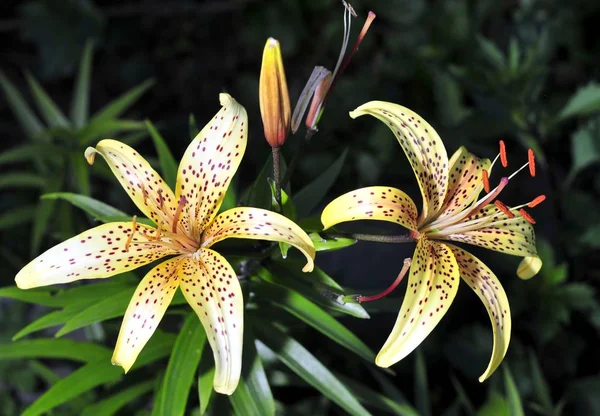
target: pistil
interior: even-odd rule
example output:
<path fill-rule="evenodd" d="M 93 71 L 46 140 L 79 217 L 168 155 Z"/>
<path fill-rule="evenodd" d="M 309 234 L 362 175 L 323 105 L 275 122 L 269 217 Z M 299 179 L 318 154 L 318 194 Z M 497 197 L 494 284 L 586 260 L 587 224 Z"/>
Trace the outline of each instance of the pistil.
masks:
<path fill-rule="evenodd" d="M 397 277 L 391 285 L 382 292 L 378 294 L 369 296 L 359 295 L 348 295 L 344 297 L 344 301 L 348 302 L 352 301 L 360 303 L 368 302 L 378 300 L 388 295 L 398 286 L 405 276 L 410 268 L 411 262 L 411 258 L 406 258 L 403 263 L 403 267 Z"/>

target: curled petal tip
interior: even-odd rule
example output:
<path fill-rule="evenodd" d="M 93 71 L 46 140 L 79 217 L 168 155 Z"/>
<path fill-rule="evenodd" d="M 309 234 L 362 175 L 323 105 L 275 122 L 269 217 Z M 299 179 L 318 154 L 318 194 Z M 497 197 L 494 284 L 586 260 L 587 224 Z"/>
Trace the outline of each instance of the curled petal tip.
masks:
<path fill-rule="evenodd" d="M 227 105 L 233 101 L 235 101 L 231 95 L 227 93 L 220 93 L 219 96 L 220 105 L 222 106 L 226 106 Z"/>
<path fill-rule="evenodd" d="M 518 267 L 517 272 L 518 277 L 524 280 L 529 279 L 533 277 L 538 273 L 542 266 L 543 262 L 539 257 L 535 256 L 529 256 L 523 258 Z"/>
<path fill-rule="evenodd" d="M 311 259 L 311 261 L 307 262 L 305 266 L 303 267 L 302 271 L 306 273 L 308 272 L 312 272 L 314 268 L 314 263 Z"/>
<path fill-rule="evenodd" d="M 88 147 L 85 151 L 84 155 L 89 165 L 93 165 L 95 160 L 95 156 L 97 152 L 95 148 L 91 147 Z"/>

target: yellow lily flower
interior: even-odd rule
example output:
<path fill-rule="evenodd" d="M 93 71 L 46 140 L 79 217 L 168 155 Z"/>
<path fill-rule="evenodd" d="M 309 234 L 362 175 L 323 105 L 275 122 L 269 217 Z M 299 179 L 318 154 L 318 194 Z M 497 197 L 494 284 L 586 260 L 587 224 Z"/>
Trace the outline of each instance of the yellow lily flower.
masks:
<path fill-rule="evenodd" d="M 458 241 L 525 258 L 519 267 L 518 275 L 523 278 L 530 278 L 540 270 L 542 264 L 536 252 L 533 219 L 521 207 L 537 205 L 544 197 L 539 197 L 525 205 L 509 208 L 500 202 L 492 203 L 513 176 L 503 178 L 495 189 L 489 189 L 489 176 L 493 163 L 486 159 L 479 159 L 461 146 L 449 160 L 441 139 L 434 129 L 416 113 L 397 104 L 374 101 L 363 105 L 350 113 L 352 119 L 365 114 L 374 116 L 389 126 L 407 156 L 415 174 L 423 197 L 423 208 L 419 216 L 415 204 L 409 196 L 395 188 L 378 186 L 359 189 L 338 197 L 325 208 L 322 214 L 322 222 L 326 229 L 342 222 L 358 220 L 379 220 L 398 224 L 410 230 L 410 236 L 417 242 L 411 264 L 407 291 L 393 330 L 376 358 L 376 364 L 382 367 L 389 367 L 408 355 L 423 341 L 443 317 L 456 295 L 461 277 L 477 294 L 485 306 L 492 322 L 494 339 L 492 357 L 480 381 L 487 379 L 500 364 L 508 348 L 511 329 L 510 309 L 506 295 L 497 277 L 483 262 L 460 247 L 442 241 Z M 534 173 L 533 153 L 530 153 L 530 162 L 522 167 L 529 166 L 533 177 Z M 505 167 L 505 152 L 500 152 Z M 370 297 L 358 297 L 358 302 Z"/>
<path fill-rule="evenodd" d="M 133 222 L 108 223 L 88 230 L 50 249 L 29 263 L 16 276 L 16 285 L 23 289 L 95 278 L 105 278 L 140 267 L 170 255 L 175 256 L 155 266 L 140 282 L 126 311 L 112 359 L 113 364 L 122 366 L 127 373 L 156 328 L 178 288 L 203 324 L 213 351 L 215 363 L 214 389 L 219 393 L 232 394 L 240 380 L 244 305 L 240 285 L 234 270 L 225 258 L 209 247 L 226 238 L 247 238 L 283 242 L 295 246 L 306 256 L 307 262 L 304 271 L 312 271 L 315 251 L 311 240 L 301 228 L 283 216 L 267 210 L 244 207 L 233 208 L 217 215 L 229 184 L 239 165 L 246 147 L 248 123 L 246 110 L 228 94 L 220 94 L 222 108 L 189 145 L 179 165 L 175 193 L 168 187 L 158 173 L 133 148 L 114 140 L 101 140 L 95 148 L 88 148 L 86 154 L 89 164 L 93 163 L 96 153 L 102 156 L 138 208 L 157 224 L 157 228 Z"/>

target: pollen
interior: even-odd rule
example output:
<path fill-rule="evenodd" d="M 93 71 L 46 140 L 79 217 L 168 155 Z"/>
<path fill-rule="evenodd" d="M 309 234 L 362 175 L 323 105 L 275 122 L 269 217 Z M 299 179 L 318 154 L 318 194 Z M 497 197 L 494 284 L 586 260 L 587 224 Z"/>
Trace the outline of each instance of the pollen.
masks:
<path fill-rule="evenodd" d="M 125 244 L 125 251 L 129 251 L 130 246 L 134 235 L 136 231 L 137 225 L 137 216 L 134 215 L 132 218 L 132 230 L 130 235 L 129 235 Z"/>
<path fill-rule="evenodd" d="M 534 219 L 528 212 L 523 209 L 519 209 L 519 212 L 522 217 L 527 221 L 532 224 L 534 224 L 536 223 Z"/>
<path fill-rule="evenodd" d="M 489 175 L 487 171 L 483 169 L 482 174 L 482 180 L 484 189 L 486 193 L 489 193 L 490 191 Z"/>
<path fill-rule="evenodd" d="M 497 208 L 499 209 L 506 215 L 510 218 L 512 219 L 515 216 L 505 204 L 498 200 L 497 199 L 494 203 Z"/>
<path fill-rule="evenodd" d="M 532 149 L 528 149 L 528 155 L 529 169 L 531 177 L 535 177 L 536 170 L 535 167 L 535 158 L 534 153 Z"/>
<path fill-rule="evenodd" d="M 500 148 L 500 157 L 502 166 L 506 168 L 508 166 L 508 162 L 507 157 L 505 144 L 503 140 L 500 140 L 499 144 Z"/>
<path fill-rule="evenodd" d="M 537 197 L 527 204 L 527 205 L 529 208 L 533 208 L 545 201 L 546 197 L 545 195 L 540 195 Z"/>

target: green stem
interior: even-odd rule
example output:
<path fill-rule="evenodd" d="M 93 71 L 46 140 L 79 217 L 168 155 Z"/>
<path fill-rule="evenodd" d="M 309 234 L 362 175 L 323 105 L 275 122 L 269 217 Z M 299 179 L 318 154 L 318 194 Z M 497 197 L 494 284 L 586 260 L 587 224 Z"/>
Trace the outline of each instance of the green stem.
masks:
<path fill-rule="evenodd" d="M 283 210 L 282 204 L 281 193 L 280 170 L 280 147 L 272 147 L 273 165 L 273 171 L 275 186 L 275 198 L 278 204 L 280 212 Z"/>
<path fill-rule="evenodd" d="M 310 142 L 313 136 L 317 131 L 312 129 L 307 129 L 304 139 L 300 143 L 287 169 L 287 171 L 282 183 L 284 186 L 288 184 L 291 179 L 291 174 L 295 171 L 298 162 L 301 158 L 307 146 Z"/>
<path fill-rule="evenodd" d="M 318 234 L 326 238 L 345 238 L 357 240 L 362 241 L 366 241 L 397 244 L 415 242 L 414 238 L 407 234 L 405 235 L 377 235 L 354 233 L 323 232 L 321 232 Z"/>

